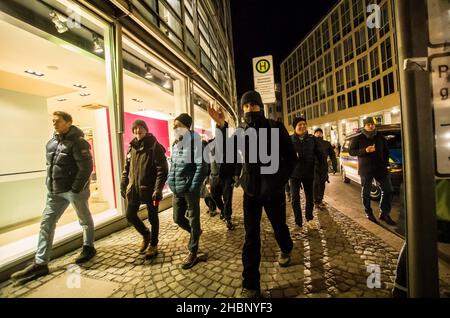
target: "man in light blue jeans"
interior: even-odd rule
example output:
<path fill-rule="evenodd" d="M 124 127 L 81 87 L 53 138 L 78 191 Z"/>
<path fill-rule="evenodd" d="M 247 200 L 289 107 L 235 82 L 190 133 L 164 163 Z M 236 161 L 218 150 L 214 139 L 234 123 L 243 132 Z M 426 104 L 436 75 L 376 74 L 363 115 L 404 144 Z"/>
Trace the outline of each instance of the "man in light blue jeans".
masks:
<path fill-rule="evenodd" d="M 93 258 L 96 253 L 94 246 L 94 223 L 88 206 L 90 176 L 93 169 L 93 162 L 89 144 L 84 138 L 84 133 L 78 128 L 72 125 L 72 116 L 67 113 L 59 111 L 53 113 L 53 125 L 55 129 L 55 136 L 46 144 L 47 174 L 46 182 L 48 191 L 46 207 L 42 217 L 35 260 L 30 266 L 12 275 L 12 279 L 21 279 L 32 280 L 49 273 L 48 264 L 50 259 L 56 225 L 62 215 L 70 204 L 74 207 L 83 230 L 83 246 L 82 251 L 75 261 L 78 264 L 86 262 Z"/>

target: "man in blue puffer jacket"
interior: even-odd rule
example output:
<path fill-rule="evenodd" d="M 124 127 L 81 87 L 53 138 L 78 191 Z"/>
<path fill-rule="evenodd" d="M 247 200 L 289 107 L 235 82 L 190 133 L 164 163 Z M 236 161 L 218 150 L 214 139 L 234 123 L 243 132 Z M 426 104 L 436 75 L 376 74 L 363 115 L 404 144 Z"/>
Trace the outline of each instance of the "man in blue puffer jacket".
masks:
<path fill-rule="evenodd" d="M 203 182 L 207 174 L 207 166 L 203 159 L 203 150 L 201 136 L 190 130 L 192 123 L 192 118 L 185 113 L 178 116 L 174 121 L 174 129 L 176 140 L 172 146 L 170 171 L 169 172 L 168 181 L 170 188 L 173 193 L 173 214 L 174 222 L 186 231 L 190 233 L 190 239 L 188 245 L 189 254 L 184 260 L 182 264 L 182 269 L 188 269 L 195 265 L 198 259 L 197 254 L 199 243 L 199 238 L 201 233 L 200 224 L 200 190 Z"/>

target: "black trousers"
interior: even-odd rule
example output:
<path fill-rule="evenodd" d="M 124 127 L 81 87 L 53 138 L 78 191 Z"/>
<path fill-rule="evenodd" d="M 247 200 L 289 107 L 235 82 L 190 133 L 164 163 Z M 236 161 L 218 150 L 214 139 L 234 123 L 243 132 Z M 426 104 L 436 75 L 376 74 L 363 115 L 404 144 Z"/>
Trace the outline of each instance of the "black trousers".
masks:
<path fill-rule="evenodd" d="M 314 179 L 312 178 L 305 179 L 291 178 L 290 181 L 291 194 L 292 206 L 294 213 L 295 217 L 295 221 L 297 225 L 302 226 L 303 222 L 301 205 L 300 194 L 300 190 L 302 186 L 304 191 L 306 200 L 305 213 L 305 217 L 308 222 L 313 219 L 314 198 L 313 195 L 313 183 Z"/>
<path fill-rule="evenodd" d="M 142 221 L 138 216 L 138 211 L 141 203 L 135 202 L 129 202 L 127 208 L 126 215 L 128 222 L 132 224 L 139 233 L 143 236 L 148 235 L 149 231 L 148 229 Z M 159 229 L 159 225 L 158 206 L 154 206 L 150 203 L 147 203 L 148 217 L 149 222 L 151 226 L 151 246 L 157 246 L 158 242 Z"/>
<path fill-rule="evenodd" d="M 328 173 L 317 173 L 316 171 L 314 179 L 314 202 L 318 202 L 316 203 L 322 202 L 324 195 L 325 190 L 327 181 L 328 181 Z"/>
<path fill-rule="evenodd" d="M 261 251 L 260 226 L 263 207 L 274 231 L 275 238 L 280 248 L 283 253 L 290 253 L 293 247 L 293 242 L 290 236 L 289 228 L 286 223 L 286 205 L 284 192 L 275 194 L 269 198 L 255 198 L 244 194 L 244 201 L 243 199 L 244 212 L 245 240 L 242 253 L 243 271 L 243 288 L 255 290 L 260 290 L 260 275 L 259 268 L 261 256 Z"/>
<path fill-rule="evenodd" d="M 233 186 L 233 176 L 226 176 L 222 178 L 214 178 L 211 184 L 211 194 L 213 199 L 217 205 L 217 206 L 226 219 L 224 220 L 231 220 L 232 214 L 232 208 Z"/>
<path fill-rule="evenodd" d="M 207 206 L 210 212 L 212 212 L 216 210 L 217 206 L 215 202 L 212 198 L 213 197 L 205 197 L 204 199 L 205 203 Z"/>

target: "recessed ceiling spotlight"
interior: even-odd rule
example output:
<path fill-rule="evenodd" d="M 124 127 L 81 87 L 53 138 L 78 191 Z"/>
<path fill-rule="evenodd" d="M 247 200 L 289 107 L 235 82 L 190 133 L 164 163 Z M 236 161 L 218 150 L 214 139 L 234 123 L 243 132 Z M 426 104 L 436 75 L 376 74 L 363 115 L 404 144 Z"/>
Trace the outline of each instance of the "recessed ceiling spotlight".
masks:
<path fill-rule="evenodd" d="M 98 54 L 100 54 L 104 52 L 103 46 L 101 42 L 96 34 L 93 34 L 93 38 L 94 52 Z"/>
<path fill-rule="evenodd" d="M 132 100 L 138 103 L 143 103 L 143 101 L 136 98 L 133 98 Z"/>
<path fill-rule="evenodd" d="M 67 18 L 66 18 L 59 14 L 55 11 L 52 10 L 49 14 L 49 15 L 52 19 L 50 20 L 53 22 L 58 33 L 63 33 L 69 30 L 66 24 Z"/>
<path fill-rule="evenodd" d="M 153 75 L 151 71 L 152 71 L 152 69 L 150 65 L 148 64 L 145 65 L 146 69 L 145 78 L 148 79 L 153 79 L 154 76 Z"/>
<path fill-rule="evenodd" d="M 89 93 L 80 93 L 80 96 L 84 97 L 92 95 Z"/>
<path fill-rule="evenodd" d="M 40 77 L 44 76 L 44 74 L 39 72 L 34 71 L 29 69 L 28 69 L 23 72 L 27 73 L 31 75 L 34 75 Z"/>
<path fill-rule="evenodd" d="M 88 87 L 86 85 L 82 85 L 82 84 L 77 83 L 72 85 L 75 87 L 82 88 L 82 89 L 86 89 Z"/>
<path fill-rule="evenodd" d="M 169 74 L 165 73 L 165 75 L 164 75 L 166 79 L 165 83 L 163 85 L 164 88 L 169 89 L 172 87 L 171 82 L 171 78 Z"/>
<path fill-rule="evenodd" d="M 65 98 L 60 98 L 56 100 L 59 102 L 67 101 L 67 99 Z"/>

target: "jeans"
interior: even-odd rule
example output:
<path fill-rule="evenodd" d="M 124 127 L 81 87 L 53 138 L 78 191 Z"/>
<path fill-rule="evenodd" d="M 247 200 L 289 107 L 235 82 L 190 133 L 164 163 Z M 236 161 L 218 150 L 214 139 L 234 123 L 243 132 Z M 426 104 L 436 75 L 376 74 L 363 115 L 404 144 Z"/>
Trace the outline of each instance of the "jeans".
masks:
<path fill-rule="evenodd" d="M 47 193 L 47 199 L 46 206 L 43 212 L 40 228 L 37 250 L 35 257 L 35 263 L 43 265 L 48 263 L 50 259 L 56 225 L 61 216 L 71 203 L 78 215 L 79 223 L 82 227 L 83 231 L 83 245 L 94 247 L 94 233 L 95 233 L 93 220 L 88 205 L 88 200 L 90 196 L 90 191 L 88 187 L 78 193 L 74 193 L 71 191 L 57 194 Z"/>
<path fill-rule="evenodd" d="M 188 245 L 188 250 L 192 253 L 197 253 L 199 245 L 200 229 L 200 197 L 199 193 L 186 193 L 181 195 L 173 195 L 173 216 L 174 222 L 186 231 L 190 233 L 190 239 Z"/>
<path fill-rule="evenodd" d="M 372 184 L 374 179 L 380 184 L 381 190 L 381 195 L 380 208 L 382 215 L 389 215 L 391 211 L 391 205 L 393 189 L 390 176 L 389 174 L 380 177 L 376 177 L 369 175 L 361 176 L 362 192 L 362 199 L 363 205 L 367 214 L 372 214 L 371 201 L 370 195 Z"/>
<path fill-rule="evenodd" d="M 127 208 L 126 215 L 127 219 L 135 228 L 142 236 L 148 235 L 149 231 L 148 229 L 142 221 L 138 216 L 139 206 L 140 208 L 140 203 L 136 202 L 129 202 Z M 151 246 L 156 247 L 158 243 L 159 227 L 158 205 L 157 207 L 150 203 L 147 203 L 148 219 L 151 226 Z"/>
<path fill-rule="evenodd" d="M 261 256 L 260 224 L 262 215 L 262 209 L 264 208 L 274 231 L 275 238 L 280 248 L 283 253 L 290 253 L 293 247 L 293 242 L 290 236 L 289 228 L 286 223 L 286 209 L 285 194 L 282 192 L 267 198 L 255 198 L 244 194 L 244 199 L 243 203 L 244 207 L 245 240 L 242 253 L 243 271 L 243 288 L 255 290 L 260 290 L 260 275 L 259 268 Z"/>
<path fill-rule="evenodd" d="M 303 221 L 302 218 L 301 206 L 300 193 L 300 189 L 302 185 L 304 190 L 306 199 L 305 216 L 307 221 L 313 220 L 313 210 L 314 206 L 313 195 L 313 179 L 303 179 L 291 178 L 290 181 L 291 194 L 292 206 L 294 213 L 295 217 L 295 221 L 297 225 L 301 226 Z"/>

